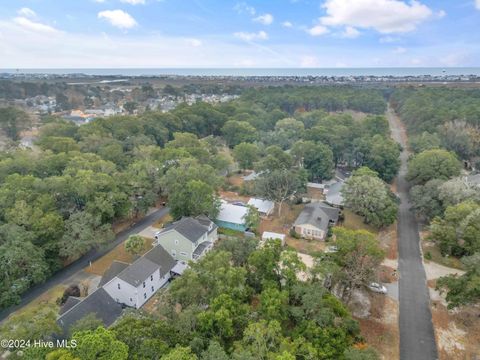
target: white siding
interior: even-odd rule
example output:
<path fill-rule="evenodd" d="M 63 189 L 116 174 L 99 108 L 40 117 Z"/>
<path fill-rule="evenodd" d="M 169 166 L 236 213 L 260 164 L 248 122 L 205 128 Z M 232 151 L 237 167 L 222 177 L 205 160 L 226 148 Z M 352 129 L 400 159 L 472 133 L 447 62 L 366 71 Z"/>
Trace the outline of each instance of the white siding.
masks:
<path fill-rule="evenodd" d="M 136 307 L 137 299 L 136 288 L 133 286 L 122 280 L 116 277 L 102 287 L 105 289 L 105 290 L 116 302 L 124 304 L 132 307 Z M 118 285 L 120 285 L 120 289 L 118 289 Z M 129 300 L 132 299 L 132 301 Z"/>
<path fill-rule="evenodd" d="M 143 282 L 138 286 L 136 290 L 137 294 L 137 309 L 144 305 L 144 303 L 148 301 L 161 287 L 163 287 L 170 277 L 170 275 L 168 272 L 164 277 L 160 277 L 160 272 L 157 270 L 152 274 L 144 281 L 145 287 L 143 286 Z M 150 279 L 153 275 L 153 281 Z M 153 291 L 151 290 L 153 286 Z M 146 293 L 146 298 L 144 297 Z"/>

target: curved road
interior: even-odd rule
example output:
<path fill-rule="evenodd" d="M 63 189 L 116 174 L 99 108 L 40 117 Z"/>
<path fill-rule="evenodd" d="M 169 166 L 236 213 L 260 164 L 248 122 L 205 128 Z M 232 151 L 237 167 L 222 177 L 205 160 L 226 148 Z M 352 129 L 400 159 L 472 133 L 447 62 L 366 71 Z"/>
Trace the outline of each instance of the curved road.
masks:
<path fill-rule="evenodd" d="M 147 227 L 153 224 L 169 212 L 169 208 L 162 208 L 154 211 L 140 220 L 129 228 L 118 233 L 116 236 L 114 241 L 110 243 L 105 247 L 98 250 L 92 250 L 74 262 L 57 272 L 45 282 L 34 286 L 22 295 L 21 302 L 17 305 L 12 306 L 6 309 L 0 311 L 0 321 L 2 321 L 12 313 L 23 307 L 42 294 L 46 291 L 64 282 L 76 273 L 83 270 L 87 266 L 110 251 L 115 247 L 127 239 L 131 235 L 138 233 Z"/>
<path fill-rule="evenodd" d="M 407 150 L 406 135 L 399 118 L 394 113 L 390 107 L 387 112 L 387 116 L 393 137 L 403 148 L 401 155 L 401 167 L 397 179 L 397 190 L 401 201 L 398 218 L 398 226 L 399 280 L 399 304 L 400 360 L 434 360 L 438 358 L 435 338 L 430 307 L 430 301 L 420 247 L 420 241 L 417 222 L 408 199 L 409 185 L 405 178 L 407 171 L 407 162 L 409 154 Z"/>

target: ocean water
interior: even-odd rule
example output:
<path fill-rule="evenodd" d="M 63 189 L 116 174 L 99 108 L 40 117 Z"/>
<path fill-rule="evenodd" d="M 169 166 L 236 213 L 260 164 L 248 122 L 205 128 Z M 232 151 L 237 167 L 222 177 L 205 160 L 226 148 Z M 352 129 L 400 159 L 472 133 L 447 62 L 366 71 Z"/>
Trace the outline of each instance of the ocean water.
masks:
<path fill-rule="evenodd" d="M 452 75 L 475 75 L 480 76 L 480 67 L 419 68 L 414 67 L 392 68 L 381 67 L 383 68 L 128 68 L 96 69 L 92 68 L 88 69 L 0 69 L 0 73 L 46 74 L 81 74 L 103 76 L 111 76 L 115 75 L 124 76 L 155 76 L 168 75 L 191 76 L 397 76 L 416 76 L 429 75 L 433 76 Z"/>

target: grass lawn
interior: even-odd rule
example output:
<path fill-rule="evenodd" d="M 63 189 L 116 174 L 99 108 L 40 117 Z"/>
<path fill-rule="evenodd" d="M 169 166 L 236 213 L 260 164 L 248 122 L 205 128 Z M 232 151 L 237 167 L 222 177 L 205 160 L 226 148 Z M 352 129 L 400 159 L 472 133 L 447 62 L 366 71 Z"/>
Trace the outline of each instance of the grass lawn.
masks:
<path fill-rule="evenodd" d="M 346 228 L 354 230 L 361 230 L 361 229 L 369 231 L 375 234 L 376 234 L 380 233 L 378 229 L 368 224 L 365 224 L 362 217 L 358 215 L 347 209 L 344 209 L 343 212 L 345 218 L 343 224 L 340 226 L 344 226 Z"/>
<path fill-rule="evenodd" d="M 447 257 L 443 257 L 438 247 L 434 243 L 430 241 L 423 240 L 421 241 L 422 249 L 425 261 L 431 261 L 449 267 L 464 270 L 464 266 L 458 258 L 451 256 Z"/>
<path fill-rule="evenodd" d="M 96 261 L 90 266 L 84 269 L 86 272 L 102 276 L 104 273 L 110 266 L 114 260 L 128 263 L 132 263 L 134 259 L 132 255 L 126 252 L 124 247 L 124 243 L 120 244 L 111 251 Z M 146 249 L 142 254 L 146 252 L 152 248 L 153 239 L 145 238 L 146 245 Z"/>
<path fill-rule="evenodd" d="M 156 222 L 152 225 L 153 227 L 161 229 L 167 223 L 171 222 L 173 219 L 170 214 L 167 214 L 162 217 Z"/>

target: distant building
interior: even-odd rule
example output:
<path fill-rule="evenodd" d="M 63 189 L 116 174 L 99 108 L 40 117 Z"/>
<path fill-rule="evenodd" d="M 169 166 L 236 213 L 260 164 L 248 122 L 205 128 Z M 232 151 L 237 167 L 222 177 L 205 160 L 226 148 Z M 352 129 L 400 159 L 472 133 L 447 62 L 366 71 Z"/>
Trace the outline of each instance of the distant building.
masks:
<path fill-rule="evenodd" d="M 323 203 L 317 202 L 313 203 L 307 204 L 296 220 L 293 225 L 295 232 L 304 238 L 319 240 L 324 240 L 327 236 L 329 227 L 334 225 L 338 221 L 340 210 Z"/>
<path fill-rule="evenodd" d="M 275 205 L 275 203 L 271 201 L 262 199 L 252 198 L 248 201 L 248 205 L 255 207 L 259 212 L 261 216 L 268 216 L 273 212 Z"/>
<path fill-rule="evenodd" d="M 220 227 L 238 231 L 245 231 L 247 228 L 245 224 L 245 216 L 247 215 L 249 208 L 244 206 L 231 204 L 225 201 L 222 201 L 220 211 L 215 222 Z"/>
<path fill-rule="evenodd" d="M 279 239 L 283 247 L 285 244 L 285 239 L 286 235 L 284 234 L 272 232 L 270 232 L 264 231 L 261 238 L 261 244 L 265 243 L 265 241 Z"/>
<path fill-rule="evenodd" d="M 155 244 L 163 246 L 173 258 L 182 262 L 196 261 L 207 253 L 211 249 L 218 239 L 217 230 L 217 225 L 205 216 L 200 216 L 196 218 L 186 217 L 167 226 L 163 229 L 155 234 Z"/>

